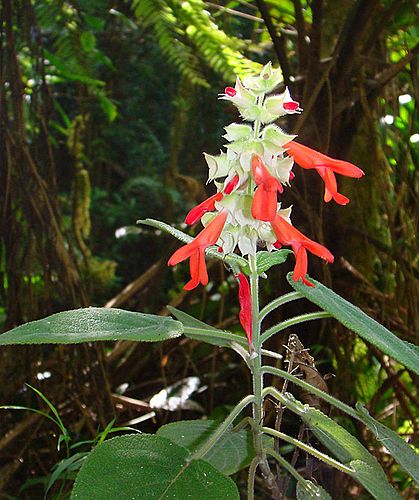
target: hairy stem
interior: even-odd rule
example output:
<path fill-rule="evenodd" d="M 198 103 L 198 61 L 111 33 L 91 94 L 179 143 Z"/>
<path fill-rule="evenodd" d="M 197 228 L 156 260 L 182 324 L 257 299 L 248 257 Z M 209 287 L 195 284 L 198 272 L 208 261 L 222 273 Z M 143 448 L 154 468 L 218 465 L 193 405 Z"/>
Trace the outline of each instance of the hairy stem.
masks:
<path fill-rule="evenodd" d="M 243 410 L 246 406 L 253 402 L 255 398 L 253 395 L 249 395 L 240 401 L 235 407 L 224 421 L 217 429 L 209 438 L 209 439 L 202 444 L 192 455 L 192 459 L 199 459 L 205 456 L 208 451 L 212 448 L 228 429 L 233 423 L 235 419 Z"/>
<path fill-rule="evenodd" d="M 267 427 L 262 427 L 263 432 L 277 438 L 282 439 L 282 440 L 300 448 L 310 454 L 321 460 L 331 466 L 349 475 L 353 475 L 354 471 L 351 467 L 346 466 L 338 461 L 314 448 L 284 433 L 278 431 L 274 429 Z"/>
<path fill-rule="evenodd" d="M 281 296 L 275 299 L 262 309 L 259 315 L 259 320 L 260 322 L 271 312 L 280 306 L 303 297 L 303 295 L 299 292 L 294 291 Z"/>
<path fill-rule="evenodd" d="M 286 320 L 273 326 L 267 330 L 261 335 L 260 340 L 261 345 L 272 336 L 289 327 L 300 323 L 317 319 L 326 318 L 332 317 L 331 314 L 325 311 L 320 311 L 316 312 L 310 313 L 300 315 Z"/>
<path fill-rule="evenodd" d="M 338 408 L 342 411 L 354 418 L 360 420 L 358 415 L 355 410 L 348 405 L 337 399 L 327 393 L 308 383 L 281 369 L 269 366 L 262 366 L 263 373 L 274 375 L 281 377 L 301 387 L 322 399 L 332 405 Z"/>

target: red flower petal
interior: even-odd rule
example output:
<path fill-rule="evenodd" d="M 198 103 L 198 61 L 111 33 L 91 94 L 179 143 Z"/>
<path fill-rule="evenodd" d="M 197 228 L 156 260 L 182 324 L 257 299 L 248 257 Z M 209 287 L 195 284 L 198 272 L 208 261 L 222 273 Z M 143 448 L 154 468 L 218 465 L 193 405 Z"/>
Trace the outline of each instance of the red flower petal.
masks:
<path fill-rule="evenodd" d="M 226 186 L 224 190 L 224 194 L 228 195 L 229 194 L 234 190 L 237 185 L 239 180 L 239 176 L 237 175 L 233 177 L 233 178 Z"/>
<path fill-rule="evenodd" d="M 288 101 L 290 102 L 285 102 L 283 105 L 284 110 L 291 111 L 295 111 L 295 110 L 299 109 L 299 103 L 295 101 Z"/>
<path fill-rule="evenodd" d="M 250 286 L 248 281 L 246 277 L 243 273 L 239 273 L 237 277 L 239 281 L 239 295 L 240 311 L 239 316 L 240 322 L 247 336 L 249 345 L 253 344 L 252 343 L 252 310 L 251 295 Z"/>
<path fill-rule="evenodd" d="M 273 230 L 279 242 L 284 245 L 292 246 L 296 258 L 296 262 L 293 275 L 293 280 L 298 282 L 301 278 L 305 284 L 309 286 L 315 286 L 305 278 L 307 271 L 307 250 L 325 260 L 328 262 L 333 262 L 334 258 L 330 251 L 322 245 L 310 239 L 287 222 L 284 218 L 277 214 L 271 224 Z"/>
<path fill-rule="evenodd" d="M 205 213 L 215 210 L 215 202 L 220 201 L 223 197 L 223 193 L 219 192 L 204 201 L 195 207 L 190 210 L 185 219 L 185 223 L 189 225 L 196 224 L 194 223 L 198 222 Z"/>
<path fill-rule="evenodd" d="M 285 146 L 289 155 L 293 157 L 297 164 L 303 168 L 308 169 L 323 167 L 329 168 L 335 172 L 342 175 L 357 178 L 363 177 L 364 173 L 360 168 L 346 161 L 334 159 L 310 148 L 294 141 L 289 141 Z"/>
<path fill-rule="evenodd" d="M 225 224 L 227 217 L 227 212 L 222 211 L 209 223 L 207 227 L 202 230 L 194 240 L 176 251 L 169 259 L 168 265 L 175 265 L 184 260 L 190 258 L 190 266 L 191 280 L 185 285 L 184 289 L 189 290 L 193 289 L 200 283 L 204 285 L 208 284 L 208 276 L 205 261 L 205 249 L 209 246 L 215 244 L 219 237 Z"/>
<path fill-rule="evenodd" d="M 277 192 L 283 193 L 282 184 L 269 173 L 262 160 L 258 155 L 253 155 L 251 164 L 253 177 L 258 187 L 255 192 L 252 204 L 252 215 L 255 219 L 263 221 L 272 221 L 275 216 L 277 208 Z"/>
<path fill-rule="evenodd" d="M 265 188 L 262 183 L 255 191 L 254 196 L 252 203 L 251 210 L 252 216 L 256 219 L 262 221 L 272 221 L 275 216 L 277 209 L 277 199 L 276 190 L 272 191 Z"/>

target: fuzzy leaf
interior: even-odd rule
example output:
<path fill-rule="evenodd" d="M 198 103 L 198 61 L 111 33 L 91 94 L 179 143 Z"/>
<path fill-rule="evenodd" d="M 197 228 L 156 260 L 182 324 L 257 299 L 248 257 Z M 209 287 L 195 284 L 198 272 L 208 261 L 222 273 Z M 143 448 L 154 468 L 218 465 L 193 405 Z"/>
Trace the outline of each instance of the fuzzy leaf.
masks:
<path fill-rule="evenodd" d="M 219 472 L 206 461 L 192 459 L 188 450 L 161 436 L 142 434 L 116 437 L 96 446 L 86 459 L 78 475 L 72 492 L 71 499 L 89 500 L 108 499 L 126 500 L 183 498 L 206 499 L 216 492 L 217 498 L 239 499 L 237 487 L 233 481 Z"/>
<path fill-rule="evenodd" d="M 230 475 L 235 473 L 249 465 L 254 455 L 251 432 L 246 429 L 235 432 L 231 429 L 222 436 L 222 437 L 208 453 L 202 458 L 224 474 Z M 157 431 L 157 435 L 165 437 L 169 439 L 177 445 L 185 447 L 192 453 L 209 438 L 219 425 L 216 421 L 208 420 L 189 420 L 185 421 L 180 421 L 164 425 Z"/>
<path fill-rule="evenodd" d="M 25 344 L 68 344 L 108 340 L 127 340 L 152 342 L 166 340 L 180 336 L 183 332 L 183 327 L 181 323 L 171 318 L 121 310 L 122 309 L 91 307 L 66 311 L 54 314 L 45 318 L 24 324 L 0 335 L 0 345 Z"/>
<path fill-rule="evenodd" d="M 313 287 L 309 287 L 299 282 L 295 283 L 292 279 L 292 273 L 289 273 L 287 278 L 292 287 L 309 300 L 331 314 L 336 319 L 345 326 L 356 333 L 365 340 L 371 343 L 383 352 L 387 354 L 417 374 L 419 374 L 419 354 L 412 344 L 403 341 L 386 328 L 367 315 L 360 309 L 317 281 L 312 279 L 310 280 L 316 285 Z"/>
<path fill-rule="evenodd" d="M 375 436 L 390 453 L 393 457 L 403 468 L 406 472 L 412 476 L 415 481 L 419 484 L 419 454 L 395 432 L 371 417 L 364 405 L 357 403 L 356 406 L 357 412 L 360 418 L 367 427 L 373 432 Z"/>

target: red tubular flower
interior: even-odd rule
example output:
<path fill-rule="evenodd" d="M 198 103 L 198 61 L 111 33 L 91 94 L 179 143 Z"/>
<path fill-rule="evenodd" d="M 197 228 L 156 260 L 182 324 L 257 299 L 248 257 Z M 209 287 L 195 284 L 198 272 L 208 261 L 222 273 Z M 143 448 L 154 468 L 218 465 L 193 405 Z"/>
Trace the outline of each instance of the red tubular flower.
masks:
<path fill-rule="evenodd" d="M 329 202 L 333 198 L 335 202 L 341 205 L 346 205 L 350 199 L 337 192 L 337 183 L 335 173 L 354 178 L 361 178 L 365 173 L 359 168 L 348 162 L 331 158 L 304 145 L 291 140 L 285 147 L 289 155 L 292 156 L 297 164 L 306 169 L 315 169 L 322 178 L 325 184 L 325 191 L 324 198 L 325 202 Z"/>
<path fill-rule="evenodd" d="M 252 171 L 254 180 L 258 186 L 255 192 L 251 209 L 253 217 L 258 220 L 265 221 L 271 221 L 274 219 L 277 209 L 277 192 L 283 193 L 283 187 L 278 180 L 269 174 L 261 158 L 257 155 L 253 155 L 252 160 Z"/>
<path fill-rule="evenodd" d="M 252 310 L 251 297 L 250 286 L 248 281 L 246 277 L 243 273 L 240 273 L 236 276 L 239 281 L 239 295 L 240 311 L 239 316 L 240 322 L 246 334 L 248 341 L 250 347 L 252 344 Z"/>
<path fill-rule="evenodd" d="M 215 209 L 215 202 L 220 201 L 223 197 L 223 193 L 219 192 L 204 201 L 195 207 L 190 210 L 185 219 L 185 223 L 189 225 L 195 224 L 196 222 L 200 220 L 203 215 L 207 212 L 214 211 Z"/>
<path fill-rule="evenodd" d="M 205 286 L 208 282 L 208 276 L 205 261 L 205 249 L 209 246 L 214 245 L 217 241 L 225 224 L 227 217 L 227 212 L 222 211 L 196 236 L 194 240 L 177 250 L 169 259 L 168 265 L 175 265 L 189 258 L 191 279 L 184 287 L 185 290 L 190 290 L 196 287 L 200 283 Z"/>
<path fill-rule="evenodd" d="M 236 187 L 239 181 L 239 176 L 237 175 L 235 175 L 231 181 L 227 183 L 227 184 L 224 190 L 224 194 L 229 195 Z"/>
<path fill-rule="evenodd" d="M 271 224 L 273 230 L 280 244 L 291 246 L 296 258 L 296 262 L 293 274 L 293 280 L 297 283 L 300 279 L 308 286 L 315 286 L 306 279 L 308 263 L 307 254 L 307 250 L 325 260 L 331 263 L 334 261 L 334 257 L 328 249 L 318 243 L 311 240 L 287 222 L 284 218 L 277 214 Z"/>

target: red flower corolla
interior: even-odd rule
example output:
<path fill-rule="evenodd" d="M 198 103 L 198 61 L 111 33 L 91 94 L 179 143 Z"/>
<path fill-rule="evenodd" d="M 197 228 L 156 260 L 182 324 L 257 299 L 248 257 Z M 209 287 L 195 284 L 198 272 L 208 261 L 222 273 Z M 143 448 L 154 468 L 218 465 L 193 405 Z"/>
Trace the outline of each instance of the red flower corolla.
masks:
<path fill-rule="evenodd" d="M 199 221 L 205 213 L 210 212 L 215 210 L 215 202 L 219 201 L 223 198 L 223 194 L 230 194 L 235 188 L 239 180 L 239 176 L 237 174 L 226 186 L 223 193 L 219 192 L 204 201 L 195 207 L 190 210 L 186 217 L 184 222 L 189 225 L 192 225 Z"/>
<path fill-rule="evenodd" d="M 231 181 L 227 183 L 227 184 L 224 190 L 224 194 L 231 194 L 234 189 L 235 189 L 239 181 L 239 176 L 237 175 L 235 175 Z"/>
<path fill-rule="evenodd" d="M 306 169 L 315 169 L 322 178 L 325 184 L 325 191 L 324 198 L 325 202 L 329 202 L 333 198 L 335 202 L 341 205 L 345 205 L 351 200 L 337 192 L 337 183 L 335 173 L 354 178 L 361 178 L 365 173 L 359 168 L 348 162 L 331 158 L 304 145 L 292 141 L 285 145 L 289 156 L 292 156 L 297 164 Z"/>
<path fill-rule="evenodd" d="M 193 241 L 182 247 L 175 252 L 168 261 L 168 265 L 175 265 L 189 258 L 191 279 L 184 287 L 185 290 L 190 290 L 194 288 L 200 283 L 205 286 L 208 282 L 208 276 L 205 261 L 205 249 L 209 246 L 214 245 L 217 241 L 225 224 L 227 217 L 227 211 L 222 211 L 198 234 Z"/>
<path fill-rule="evenodd" d="M 252 344 L 252 307 L 250 287 L 249 283 L 246 277 L 243 273 L 240 273 L 236 276 L 239 282 L 239 295 L 240 311 L 239 316 L 240 322 L 246 334 L 248 341 L 250 347 Z"/>
<path fill-rule="evenodd" d="M 293 274 L 293 280 L 297 283 L 300 279 L 308 286 L 315 286 L 306 279 L 308 263 L 307 254 L 307 250 L 325 260 L 332 263 L 334 261 L 334 257 L 328 249 L 318 243 L 311 240 L 287 222 L 284 218 L 277 214 L 271 224 L 273 230 L 280 244 L 284 245 L 291 246 L 295 255 L 296 262 Z"/>
<path fill-rule="evenodd" d="M 261 158 L 257 155 L 253 155 L 251 164 L 252 168 L 253 177 L 258 187 L 256 189 L 252 203 L 252 215 L 255 219 L 263 221 L 271 221 L 274 219 L 277 209 L 277 192 L 283 193 L 283 187 L 277 179 L 270 175 Z"/>
<path fill-rule="evenodd" d="M 190 210 L 185 219 L 185 223 L 189 225 L 194 224 L 199 221 L 204 214 L 215 210 L 215 202 L 220 201 L 223 197 L 223 195 L 220 191 Z"/>

